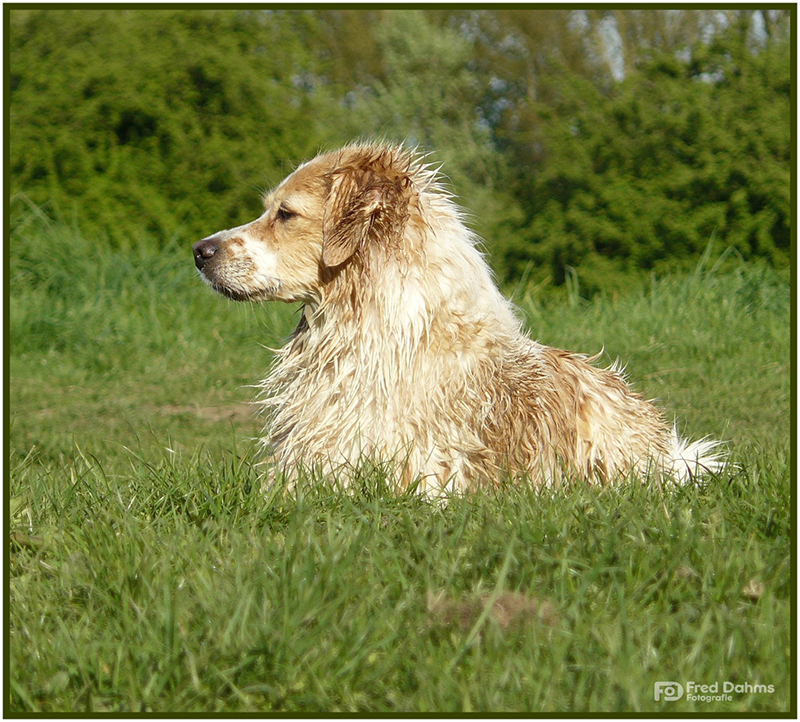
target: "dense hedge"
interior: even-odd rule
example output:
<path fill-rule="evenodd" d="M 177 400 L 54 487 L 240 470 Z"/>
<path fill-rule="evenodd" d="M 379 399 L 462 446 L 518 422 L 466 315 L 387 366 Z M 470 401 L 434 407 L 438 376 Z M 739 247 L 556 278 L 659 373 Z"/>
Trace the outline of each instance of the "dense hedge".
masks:
<path fill-rule="evenodd" d="M 289 161 L 314 152 L 318 142 L 310 119 L 312 99 L 293 81 L 307 57 L 300 43 L 301 31 L 287 23 L 267 26 L 268 18 L 230 11 L 134 10 L 47 10 L 29 12 L 11 28 L 11 175 L 14 190 L 67 215 L 76 209 L 81 226 L 106 233 L 118 242 L 131 233 L 144 232 L 169 237 L 177 233 L 195 235 L 237 223 L 257 210 L 259 188 L 280 178 Z"/>
<path fill-rule="evenodd" d="M 620 287 L 640 270 L 692 263 L 711 241 L 780 266 L 788 262 L 790 235 L 790 43 L 778 38 L 754 48 L 732 29 L 684 54 L 648 52 L 619 83 L 588 64 L 564 67 L 553 50 L 535 95 L 512 58 L 516 45 L 504 41 L 523 26 L 502 27 L 502 14 L 455 11 L 287 11 L 160 9 L 64 10 L 17 8 L 10 12 L 10 168 L 12 199 L 26 197 L 52 214 L 72 219 L 90 234 L 120 244 L 142 236 L 189 241 L 212 230 L 241 223 L 258 211 L 258 191 L 280 179 L 297 161 L 358 136 L 408 138 L 436 154 L 487 243 L 494 265 L 507 280 L 526 275 L 560 284 L 577 267 L 584 289 Z M 493 21 L 498 40 L 475 30 L 475 18 Z M 568 23 L 568 11 L 552 11 L 547 17 Z"/>
<path fill-rule="evenodd" d="M 746 259 L 762 257 L 779 266 L 788 263 L 790 244 L 790 87 L 782 55 L 768 51 L 738 63 L 724 56 L 721 45 L 693 63 L 662 57 L 651 62 L 608 97 L 580 77 L 571 79 L 557 108 L 539 107 L 546 160 L 540 172 L 529 174 L 528 222 L 517 243 L 503 254 L 509 275 L 517 274 L 531 262 L 547 268 L 558 284 L 569 267 L 580 267 L 583 284 L 594 288 L 620 284 L 634 270 L 693 264 L 712 241 L 718 248 L 731 247 Z"/>

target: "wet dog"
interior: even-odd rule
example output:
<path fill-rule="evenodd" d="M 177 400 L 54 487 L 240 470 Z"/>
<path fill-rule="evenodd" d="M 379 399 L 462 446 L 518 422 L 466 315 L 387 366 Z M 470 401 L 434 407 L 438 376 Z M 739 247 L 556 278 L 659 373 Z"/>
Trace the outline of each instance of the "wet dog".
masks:
<path fill-rule="evenodd" d="M 235 300 L 302 302 L 301 323 L 279 352 L 259 399 L 269 414 L 264 441 L 270 466 L 293 479 L 301 467 L 336 474 L 346 483 L 347 471 L 365 461 L 391 464 L 391 480 L 401 489 L 413 484 L 424 493 L 435 495 L 496 483 L 509 475 L 539 486 L 577 477 L 606 484 L 631 475 L 663 474 L 682 481 L 720 466 L 713 441 L 683 442 L 654 405 L 632 391 L 617 368 L 597 369 L 587 357 L 538 344 L 525 335 L 510 303 L 501 294 L 459 210 L 425 161 L 402 147 L 363 143 L 321 155 L 301 166 L 265 198 L 265 213 L 251 223 L 215 234 L 194 245 L 195 264 L 213 289 Z"/>

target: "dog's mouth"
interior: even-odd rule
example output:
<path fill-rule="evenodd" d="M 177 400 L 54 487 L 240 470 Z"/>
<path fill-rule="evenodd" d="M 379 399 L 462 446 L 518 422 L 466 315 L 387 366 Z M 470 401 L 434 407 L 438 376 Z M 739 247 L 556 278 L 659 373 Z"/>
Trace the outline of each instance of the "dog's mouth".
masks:
<path fill-rule="evenodd" d="M 235 301 L 243 302 L 247 301 L 252 302 L 260 302 L 282 300 L 278 298 L 279 287 L 277 286 L 246 291 L 221 284 L 212 282 L 210 285 L 215 291 L 228 298 Z"/>
<path fill-rule="evenodd" d="M 247 288 L 246 290 L 237 284 L 232 284 L 224 282 L 205 271 L 200 271 L 199 274 L 203 281 L 208 285 L 216 292 L 232 300 L 240 302 L 254 302 L 278 300 L 278 296 L 280 289 L 280 285 L 278 282 L 272 283 L 265 287 Z"/>
<path fill-rule="evenodd" d="M 251 295 L 215 282 L 211 282 L 210 284 L 213 290 L 232 300 L 241 302 L 254 300 Z"/>

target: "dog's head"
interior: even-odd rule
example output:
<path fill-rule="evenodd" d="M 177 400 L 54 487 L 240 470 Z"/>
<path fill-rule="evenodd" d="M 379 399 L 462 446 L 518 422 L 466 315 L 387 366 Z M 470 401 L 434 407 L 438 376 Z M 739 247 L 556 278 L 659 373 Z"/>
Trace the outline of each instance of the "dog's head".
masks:
<path fill-rule="evenodd" d="M 203 278 L 217 291 L 235 300 L 254 300 L 313 301 L 321 298 L 325 286 L 351 263 L 364 261 L 375 248 L 390 249 L 400 244 L 407 219 L 412 183 L 412 157 L 403 149 L 364 145 L 350 147 L 320 156 L 300 167 L 264 198 L 265 212 L 251 223 L 217 233 L 193 245 L 195 263 Z"/>

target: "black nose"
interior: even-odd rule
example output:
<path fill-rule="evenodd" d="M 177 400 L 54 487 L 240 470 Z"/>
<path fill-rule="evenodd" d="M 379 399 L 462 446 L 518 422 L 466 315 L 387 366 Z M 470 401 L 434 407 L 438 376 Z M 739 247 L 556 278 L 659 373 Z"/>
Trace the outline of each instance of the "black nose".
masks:
<path fill-rule="evenodd" d="M 213 236 L 197 242 L 193 245 L 193 249 L 195 264 L 198 270 L 202 270 L 205 265 L 217 252 L 219 248 L 219 240 L 217 236 Z"/>

